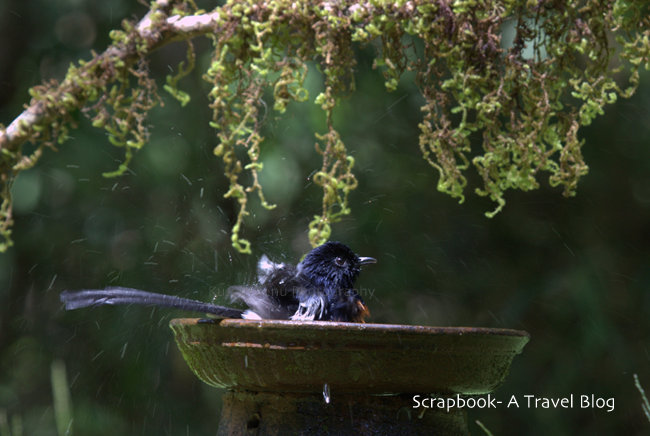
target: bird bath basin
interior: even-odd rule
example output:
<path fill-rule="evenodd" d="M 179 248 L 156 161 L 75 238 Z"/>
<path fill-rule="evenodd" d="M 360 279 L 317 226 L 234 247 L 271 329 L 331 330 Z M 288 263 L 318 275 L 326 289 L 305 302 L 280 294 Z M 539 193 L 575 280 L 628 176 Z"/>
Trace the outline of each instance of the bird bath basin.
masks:
<path fill-rule="evenodd" d="M 529 339 L 528 333 L 518 330 L 457 327 L 432 327 L 403 325 L 227 319 L 204 322 L 197 319 L 173 319 L 170 324 L 181 352 L 192 371 L 206 384 L 230 390 L 225 398 L 219 433 L 242 432 L 246 429 L 261 432 L 312 432 L 319 428 L 329 429 L 324 433 L 391 432 L 398 429 L 403 434 L 416 434 L 424 429 L 436 428 L 448 434 L 461 434 L 467 431 L 466 412 L 461 409 L 443 413 L 434 409 L 415 418 L 421 411 L 414 408 L 413 395 L 476 395 L 490 393 L 504 381 L 514 355 L 519 354 Z M 400 410 L 405 417 L 397 419 Z"/>

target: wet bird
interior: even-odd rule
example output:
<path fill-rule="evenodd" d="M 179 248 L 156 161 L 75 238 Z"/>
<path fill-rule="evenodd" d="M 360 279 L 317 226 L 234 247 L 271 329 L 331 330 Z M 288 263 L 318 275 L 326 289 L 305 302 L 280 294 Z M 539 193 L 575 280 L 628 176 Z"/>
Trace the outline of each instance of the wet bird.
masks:
<path fill-rule="evenodd" d="M 242 310 L 179 297 L 127 288 L 116 287 L 98 290 L 64 291 L 59 295 L 67 310 L 103 305 L 136 304 L 171 307 L 194 312 L 202 312 L 220 318 L 269 319 L 287 319 L 305 321 L 317 320 L 351 322 L 364 322 L 369 315 L 369 310 L 354 287 L 362 265 L 376 263 L 374 258 L 357 256 L 348 246 L 339 242 L 327 242 L 309 252 L 297 266 L 281 263 L 273 263 L 265 254 L 258 262 L 258 283 L 253 286 L 232 286 L 229 290 L 231 300 L 244 302 L 249 308 Z"/>

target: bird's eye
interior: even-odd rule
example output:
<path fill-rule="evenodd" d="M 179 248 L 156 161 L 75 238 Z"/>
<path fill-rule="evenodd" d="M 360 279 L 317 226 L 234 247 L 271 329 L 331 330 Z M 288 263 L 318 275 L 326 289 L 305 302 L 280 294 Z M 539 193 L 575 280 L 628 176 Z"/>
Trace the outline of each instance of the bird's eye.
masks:
<path fill-rule="evenodd" d="M 340 267 L 342 267 L 344 266 L 346 262 L 345 261 L 342 257 L 336 257 L 334 260 L 335 264 Z"/>

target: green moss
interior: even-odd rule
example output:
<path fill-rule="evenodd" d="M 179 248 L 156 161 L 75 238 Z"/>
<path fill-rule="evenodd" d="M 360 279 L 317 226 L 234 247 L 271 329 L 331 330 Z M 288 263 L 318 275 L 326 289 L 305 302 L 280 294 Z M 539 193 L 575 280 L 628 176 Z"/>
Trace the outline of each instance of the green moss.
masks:
<path fill-rule="evenodd" d="M 507 190 L 536 190 L 543 175 L 567 197 L 575 194 L 579 179 L 588 171 L 582 156 L 579 128 L 589 124 L 620 96 L 629 97 L 639 84 L 639 68 L 650 69 L 650 7 L 645 0 L 550 2 L 533 0 L 502 0 L 434 2 L 424 0 L 320 2 L 285 0 L 231 0 L 219 8 L 218 22 L 214 23 L 212 62 L 203 77 L 211 84 L 209 95 L 213 127 L 218 143 L 213 152 L 222 160 L 224 173 L 231 185 L 225 196 L 237 202 L 239 209 L 232 231 L 232 244 L 241 251 L 250 252 L 250 244 L 242 235 L 250 197 L 254 194 L 265 208 L 274 207 L 265 200 L 258 176 L 264 167 L 258 157 L 265 141 L 260 132 L 266 108 L 262 98 L 267 89 L 273 93 L 273 109 L 281 114 L 291 102 L 305 102 L 309 97 L 304 85 L 309 63 L 315 60 L 324 76 L 324 91 L 313 99 L 327 117 L 326 132 L 315 132 L 317 152 L 322 156 L 322 166 L 313 174 L 313 182 L 322 189 L 322 207 L 308 227 L 311 244 L 318 245 L 329 238 L 332 224 L 350 212 L 347 195 L 358 185 L 353 172 L 354 162 L 335 126 L 332 115 L 342 97 L 354 91 L 355 46 L 371 45 L 377 49 L 373 66 L 382 72 L 388 92 L 396 89 L 405 72 L 413 72 L 424 99 L 419 144 L 423 156 L 439 174 L 437 189 L 463 201 L 466 194 L 468 171 L 476 171 L 482 182 L 473 191 L 494 201 L 496 207 L 485 215 L 492 216 L 504 208 Z M 80 108 L 91 118 L 93 126 L 106 130 L 113 145 L 125 148 L 125 162 L 107 176 L 123 175 L 135 151 L 147 143 L 146 115 L 159 100 L 155 81 L 147 75 L 146 57 L 157 44 L 139 35 L 134 24 L 125 20 L 121 30 L 111 31 L 113 46 L 105 54 L 71 67 L 63 83 L 35 87 L 30 91 L 33 101 L 42 104 L 50 116 L 41 124 L 19 126 L 24 140 L 48 146 L 61 141 L 73 125 L 70 113 Z M 25 160 L 19 149 L 3 152 L 3 198 L 0 231 L 8 242 L 11 211 L 7 187 L 17 171 L 17 162 L 34 163 L 38 156 Z M 178 1 L 166 8 L 152 2 L 151 33 L 165 32 L 167 14 L 187 15 L 200 13 L 192 1 Z M 184 106 L 191 96 L 178 88 L 178 81 L 194 68 L 194 51 L 190 43 L 187 58 L 162 86 Z M 508 43 L 502 38 L 505 26 L 512 27 L 514 39 Z M 245 187 L 240 180 L 246 172 L 251 182 Z M 119 51 L 132 53 L 129 57 L 108 55 Z"/>

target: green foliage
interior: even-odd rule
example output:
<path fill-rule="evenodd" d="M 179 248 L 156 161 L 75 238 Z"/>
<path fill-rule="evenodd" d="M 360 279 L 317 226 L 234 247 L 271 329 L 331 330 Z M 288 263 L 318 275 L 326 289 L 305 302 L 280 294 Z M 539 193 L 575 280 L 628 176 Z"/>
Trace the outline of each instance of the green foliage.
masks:
<path fill-rule="evenodd" d="M 187 39 L 201 32 L 213 38 L 212 61 L 204 77 L 211 85 L 209 97 L 217 143 L 213 153 L 222 159 L 230 187 L 224 196 L 238 201 L 239 209 L 232 231 L 232 244 L 242 252 L 250 252 L 250 242 L 240 236 L 251 194 L 256 194 L 264 208 L 274 208 L 265 199 L 257 176 L 263 167 L 259 154 L 264 142 L 260 129 L 266 113 L 265 90 L 272 90 L 274 110 L 282 114 L 289 103 L 308 100 L 304 84 L 309 62 L 316 61 L 324 77 L 324 91 L 313 99 L 322 109 L 328 126 L 325 133 L 316 132 L 316 151 L 322 155 L 323 165 L 311 178 L 323 191 L 322 209 L 308 227 L 311 245 L 318 245 L 330 237 L 331 225 L 350 212 L 347 195 L 358 185 L 352 170 L 354 162 L 332 120 L 340 98 L 354 91 L 355 44 L 376 47 L 374 66 L 384 74 L 386 90 L 394 92 L 405 72 L 412 71 L 424 99 L 419 144 L 423 156 L 439 173 L 437 189 L 463 201 L 472 167 L 482 182 L 475 194 L 489 197 L 497 205 L 487 216 L 496 214 L 505 206 L 505 194 L 509 189 L 530 190 L 538 188 L 540 173 L 547 173 L 550 185 L 563 187 L 564 196 L 574 196 L 579 178 L 587 173 L 578 132 L 620 96 L 630 97 L 638 85 L 640 67 L 650 68 L 650 23 L 648 2 L 642 0 L 612 1 L 585 0 L 570 2 L 507 0 L 433 2 L 424 0 L 320 2 L 280 0 L 233 0 L 216 9 L 209 27 L 175 36 Z M 147 74 L 146 56 L 159 42 L 149 39 L 132 24 L 125 22 L 122 31 L 112 32 L 113 46 L 102 56 L 72 68 L 61 86 L 35 87 L 31 97 L 53 114 L 46 125 L 27 126 L 26 139 L 46 145 L 66 137 L 71 120 L 69 113 L 80 106 L 90 115 L 95 126 L 106 130 L 113 145 L 125 148 L 125 163 L 105 176 L 123 175 L 135 150 L 147 143 L 146 113 L 157 103 L 156 83 Z M 190 96 L 178 88 L 178 81 L 194 67 L 194 54 L 190 45 L 187 64 L 179 65 L 177 75 L 168 77 L 164 88 L 184 105 Z M 8 152 L 4 149 L 4 187 L 11 183 L 6 172 L 16 173 L 19 160 L 30 165 L 39 155 L 22 158 L 19 151 Z M 153 2 L 150 27 L 164 33 L 167 29 L 165 9 Z M 178 2 L 170 13 L 186 16 L 201 15 L 192 2 Z M 10 205 L 6 188 L 2 212 L 4 238 L 8 239 L 11 220 Z M 134 53 L 127 59 L 109 53 Z M 513 33 L 511 42 L 504 36 Z"/>
<path fill-rule="evenodd" d="M 644 414 L 650 423 L 650 402 L 647 397 L 645 391 L 642 386 L 640 382 L 637 374 L 633 375 L 635 386 L 639 392 L 641 397 L 641 407 Z"/>
<path fill-rule="evenodd" d="M 71 399 L 69 383 L 67 379 L 65 363 L 61 360 L 54 360 L 51 365 L 51 377 L 53 404 L 58 436 L 70 435 L 73 421 Z"/>

